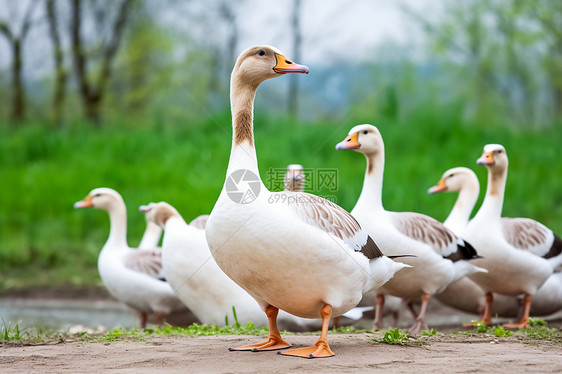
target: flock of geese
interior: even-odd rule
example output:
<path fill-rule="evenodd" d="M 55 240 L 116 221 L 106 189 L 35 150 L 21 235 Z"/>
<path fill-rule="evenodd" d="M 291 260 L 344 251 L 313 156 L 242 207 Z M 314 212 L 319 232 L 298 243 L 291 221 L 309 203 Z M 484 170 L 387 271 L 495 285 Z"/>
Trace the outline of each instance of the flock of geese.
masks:
<path fill-rule="evenodd" d="M 233 124 L 232 148 L 224 186 L 211 213 L 187 223 L 177 210 L 166 202 L 151 203 L 139 209 L 146 214 L 147 228 L 139 249 L 129 248 L 126 238 L 126 207 L 120 195 L 110 188 L 95 188 L 75 208 L 93 207 L 107 211 L 110 217 L 110 235 L 99 256 L 98 267 L 102 281 L 111 294 L 139 313 L 143 328 L 149 315 L 160 323 L 170 313 L 189 309 L 201 323 L 221 325 L 235 320 L 269 326 L 269 340 L 230 349 L 237 351 L 276 351 L 280 354 L 308 358 L 333 356 L 327 337 L 330 320 L 351 310 L 367 295 L 375 295 L 375 328 L 382 329 L 385 298 L 402 298 L 410 307 L 416 321 L 409 331 L 415 335 L 427 329 L 426 316 L 428 303 L 432 297 L 461 310 L 481 314 L 484 323 L 491 324 L 493 315 L 518 318 L 506 327 L 526 327 L 529 314 L 546 315 L 562 309 L 562 240 L 545 226 L 531 219 L 501 217 L 508 165 L 506 150 L 499 144 L 487 144 L 477 163 L 488 168 L 488 184 L 484 201 L 473 219 L 469 219 L 479 193 L 478 179 L 469 168 L 456 168 L 446 171 L 437 185 L 429 189 L 429 193 L 458 192 L 458 199 L 445 223 L 418 213 L 386 211 L 382 201 L 384 158 L 384 142 L 378 129 L 371 125 L 354 126 L 343 141 L 336 145 L 336 150 L 354 150 L 366 156 L 366 168 L 363 189 L 351 213 L 323 198 L 302 192 L 303 174 L 300 165 L 289 165 L 284 192 L 270 192 L 260 180 L 253 132 L 253 104 L 258 86 L 266 80 L 290 73 L 308 73 L 309 69 L 286 58 L 273 46 L 254 46 L 239 55 L 232 73 L 230 93 Z M 321 328 L 321 336 L 313 346 L 290 349 L 291 345 L 280 336 L 279 328 Z M 253 200 L 244 202 L 231 197 L 233 175 L 236 182 L 253 184 Z M 412 304 L 419 303 L 422 307 L 417 313 Z M 157 248 L 163 230 L 162 246 Z"/>

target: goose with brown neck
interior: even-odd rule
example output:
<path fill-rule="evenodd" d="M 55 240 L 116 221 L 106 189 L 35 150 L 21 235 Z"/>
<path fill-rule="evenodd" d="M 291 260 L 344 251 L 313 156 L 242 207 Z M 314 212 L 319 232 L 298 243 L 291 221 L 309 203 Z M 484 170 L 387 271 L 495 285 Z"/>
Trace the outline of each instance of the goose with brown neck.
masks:
<path fill-rule="evenodd" d="M 186 222 L 177 210 L 165 201 L 141 206 L 142 211 L 146 213 L 148 221 L 161 227 L 164 231 L 162 243 L 162 260 L 163 274 L 183 303 L 188 306 L 201 323 L 212 325 L 223 326 L 226 321 L 237 321 L 243 324 L 251 322 L 256 326 L 267 326 L 268 321 L 266 316 L 252 297 L 228 277 L 218 266 L 212 256 L 206 241 L 204 228 L 200 228 Z M 280 310 L 278 317 L 279 328 L 303 331 L 317 331 L 320 327 L 319 320 L 303 319 L 284 312 Z"/>
<path fill-rule="evenodd" d="M 444 225 L 455 231 L 456 235 L 461 235 L 468 224 L 471 213 L 478 198 L 479 184 L 476 174 L 470 169 L 465 167 L 457 167 L 445 171 L 437 184 L 428 190 L 430 194 L 442 192 L 458 192 L 458 197 Z M 452 284 L 443 292 L 436 296 L 439 300 L 448 305 L 470 313 L 483 313 L 485 309 L 485 293 L 478 285 L 468 278 L 464 278 Z M 555 313 L 562 308 L 562 273 L 557 273 L 550 276 L 533 297 L 530 314 L 534 316 L 545 316 Z M 509 318 L 518 316 L 517 311 L 522 304 L 515 297 L 498 294 L 493 294 L 493 302 L 491 310 L 492 315 Z M 509 227 L 516 219 L 501 217 L 503 232 L 514 232 Z M 536 225 L 533 231 L 541 231 L 541 225 Z M 540 236 L 540 232 L 534 232 L 534 236 Z M 524 309 L 519 311 L 519 316 L 523 315 Z"/>
<path fill-rule="evenodd" d="M 410 254 L 415 256 L 400 258 L 396 260 L 414 266 L 396 275 L 377 292 L 375 327 L 380 327 L 384 298 L 384 294 L 400 297 L 411 302 L 421 300 L 421 310 L 410 330 L 411 334 L 418 334 L 427 329 L 425 317 L 428 303 L 432 296 L 444 290 L 446 286 L 470 273 L 484 271 L 464 260 L 476 257 L 474 249 L 435 219 L 418 213 L 404 212 L 392 212 L 384 209 L 382 199 L 383 174 L 385 161 L 383 140 L 379 130 L 374 126 L 366 124 L 356 126 L 350 130 L 347 137 L 336 146 L 336 150 L 351 149 L 363 154 L 368 162 L 362 190 L 358 200 L 351 213 L 365 229 L 379 244 L 383 252 L 395 256 Z"/>
<path fill-rule="evenodd" d="M 139 314 L 141 328 L 145 328 L 148 316 L 154 315 L 157 322 L 162 323 L 165 317 L 173 312 L 182 311 L 187 312 L 187 309 L 175 295 L 173 290 L 170 286 L 162 277 L 161 252 L 158 248 L 138 250 L 130 248 L 127 243 L 127 220 L 125 203 L 119 193 L 109 188 L 96 188 L 89 193 L 86 198 L 74 204 L 74 208 L 94 208 L 104 210 L 109 213 L 110 223 L 110 234 L 98 257 L 98 268 L 100 276 L 104 285 L 112 296 L 123 302 Z"/>
<path fill-rule="evenodd" d="M 506 295 L 523 295 L 524 305 L 524 312 L 519 322 L 504 325 L 511 328 L 519 328 L 528 327 L 528 320 L 533 296 L 558 266 L 562 265 L 562 240 L 545 226 L 536 221 L 526 218 L 501 218 L 508 168 L 508 159 L 505 148 L 499 144 L 488 144 L 484 148 L 482 155 L 476 162 L 488 168 L 488 183 L 485 197 L 480 209 L 464 230 L 463 236 L 477 247 L 483 258 L 474 262 L 488 270 L 488 274 L 474 274 L 470 276 L 486 293 L 486 305 L 483 322 L 491 325 L 493 292 Z"/>
<path fill-rule="evenodd" d="M 404 266 L 384 257 L 373 241 L 360 227 L 356 220 L 342 208 L 329 201 L 307 193 L 285 192 L 270 192 L 263 184 L 259 175 L 253 133 L 253 103 L 257 88 L 263 81 L 289 73 L 308 73 L 308 68 L 288 60 L 275 47 L 258 46 L 247 49 L 238 58 L 231 75 L 231 103 L 233 123 L 232 147 L 225 183 L 207 223 L 206 235 L 210 250 L 219 267 L 233 280 L 254 298 L 267 315 L 270 334 L 267 342 L 239 347 L 231 350 L 263 351 L 283 349 L 291 346 L 280 337 L 276 321 L 279 309 L 302 318 L 322 318 L 322 335 L 314 346 L 283 351 L 279 354 L 309 358 L 333 356 L 326 338 L 331 317 L 341 315 L 351 309 L 360 301 L 362 294 L 372 288 L 382 285 Z"/>

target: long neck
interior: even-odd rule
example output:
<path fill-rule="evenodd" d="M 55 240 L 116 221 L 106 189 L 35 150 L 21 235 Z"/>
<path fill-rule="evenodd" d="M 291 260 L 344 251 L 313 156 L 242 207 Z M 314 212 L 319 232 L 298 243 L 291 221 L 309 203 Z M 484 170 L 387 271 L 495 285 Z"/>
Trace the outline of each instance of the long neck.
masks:
<path fill-rule="evenodd" d="M 449 215 L 444 223 L 446 226 L 452 228 L 454 232 L 460 231 L 467 225 L 470 218 L 470 215 L 478 198 L 479 190 L 479 185 L 477 179 L 475 184 L 474 182 L 464 184 L 460 190 L 456 201 Z"/>
<path fill-rule="evenodd" d="M 119 202 L 118 204 L 114 204 L 108 211 L 110 220 L 110 232 L 109 237 L 106 243 L 106 247 L 117 248 L 123 248 L 128 246 L 127 241 L 127 223 L 126 208 L 123 202 Z"/>
<path fill-rule="evenodd" d="M 503 169 L 495 169 L 489 168 L 488 175 L 488 183 L 485 198 L 479 211 L 478 210 L 477 216 L 485 215 L 486 217 L 499 219 L 501 217 L 507 174 L 507 168 Z"/>
<path fill-rule="evenodd" d="M 231 104 L 233 131 L 232 145 L 227 174 L 229 175 L 236 170 L 241 169 L 248 169 L 259 175 L 256 153 L 254 145 L 253 124 L 253 107 L 257 86 L 253 86 L 243 83 L 234 73 L 231 79 Z"/>
<path fill-rule="evenodd" d="M 372 210 L 383 210 L 382 199 L 382 190 L 384 167 L 384 149 L 382 149 L 376 153 L 365 154 L 367 161 L 367 166 L 362 191 L 354 209 L 352 210 L 361 210 L 365 209 Z"/>

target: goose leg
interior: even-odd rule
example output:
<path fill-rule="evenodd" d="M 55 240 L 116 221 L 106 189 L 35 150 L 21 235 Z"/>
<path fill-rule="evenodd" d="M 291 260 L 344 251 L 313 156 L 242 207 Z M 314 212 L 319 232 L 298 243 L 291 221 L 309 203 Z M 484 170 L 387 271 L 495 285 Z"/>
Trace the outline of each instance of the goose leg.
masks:
<path fill-rule="evenodd" d="M 140 328 L 142 329 L 146 328 L 147 320 L 147 314 L 143 312 L 141 312 L 139 316 L 139 320 Z"/>
<path fill-rule="evenodd" d="M 413 335 L 419 334 L 423 331 L 428 330 L 428 327 L 426 323 L 425 317 L 428 303 L 432 295 L 425 293 L 423 293 L 421 297 L 421 302 L 422 300 L 420 312 L 416 320 L 412 326 L 409 330 L 409 333 Z"/>
<path fill-rule="evenodd" d="M 407 306 L 412 315 L 414 319 L 416 319 L 418 318 L 418 314 L 415 309 L 412 301 L 410 300 L 407 301 Z"/>
<path fill-rule="evenodd" d="M 329 346 L 327 339 L 328 330 L 331 317 L 332 313 L 332 309 L 331 305 L 325 304 L 320 312 L 322 317 L 322 329 L 321 336 L 314 346 L 310 347 L 301 348 L 293 349 L 285 351 L 279 351 L 278 354 L 292 356 L 307 358 L 317 358 L 330 357 L 334 355 Z"/>
<path fill-rule="evenodd" d="M 262 351 L 268 351 L 288 348 L 292 346 L 282 339 L 278 329 L 276 321 L 279 309 L 273 306 L 269 305 L 265 310 L 269 323 L 269 338 L 266 342 L 238 347 L 234 348 L 229 348 L 230 351 L 251 351 L 255 352 Z"/>
<path fill-rule="evenodd" d="M 530 327 L 528 323 L 529 316 L 532 299 L 532 295 L 528 294 L 525 294 L 523 299 L 524 303 L 524 310 L 523 315 L 521 319 L 518 323 L 512 323 L 504 324 L 503 326 L 507 328 L 526 328 Z"/>
<path fill-rule="evenodd" d="M 491 313 L 493 301 L 493 295 L 491 292 L 487 292 L 485 296 L 486 301 L 485 303 L 484 312 L 482 318 L 482 323 L 486 325 L 491 325 L 492 323 Z M 472 323 L 467 323 L 463 324 L 463 326 L 468 327 L 472 327 L 476 326 L 476 323 L 470 322 Z"/>
<path fill-rule="evenodd" d="M 373 325 L 373 330 L 382 330 L 384 326 L 383 321 L 383 309 L 385 300 L 385 296 L 382 294 L 377 294 L 375 298 L 375 317 Z"/>

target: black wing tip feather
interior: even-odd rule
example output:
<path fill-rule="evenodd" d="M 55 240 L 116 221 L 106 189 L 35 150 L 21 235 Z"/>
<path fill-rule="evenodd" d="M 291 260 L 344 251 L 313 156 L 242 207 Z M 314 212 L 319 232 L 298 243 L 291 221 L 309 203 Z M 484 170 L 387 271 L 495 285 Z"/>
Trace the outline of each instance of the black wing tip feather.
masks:
<path fill-rule="evenodd" d="M 554 239 L 551 247 L 548 253 L 546 253 L 543 257 L 546 259 L 558 256 L 562 253 L 562 240 L 560 237 L 553 233 L 554 237 Z"/>
<path fill-rule="evenodd" d="M 384 255 L 380 249 L 369 235 L 368 234 L 366 243 L 362 246 L 361 251 L 369 260 L 376 258 L 383 257 Z"/>
<path fill-rule="evenodd" d="M 476 250 L 470 243 L 463 239 L 462 240 L 463 244 L 457 242 L 457 251 L 448 256 L 443 257 L 455 262 L 461 260 L 468 260 L 481 258 L 483 257 L 479 256 Z"/>
<path fill-rule="evenodd" d="M 388 258 L 393 259 L 397 258 L 410 257 L 414 257 L 414 258 L 418 256 L 415 255 L 395 255 L 391 256 L 387 256 Z"/>

